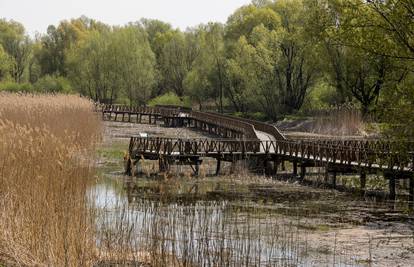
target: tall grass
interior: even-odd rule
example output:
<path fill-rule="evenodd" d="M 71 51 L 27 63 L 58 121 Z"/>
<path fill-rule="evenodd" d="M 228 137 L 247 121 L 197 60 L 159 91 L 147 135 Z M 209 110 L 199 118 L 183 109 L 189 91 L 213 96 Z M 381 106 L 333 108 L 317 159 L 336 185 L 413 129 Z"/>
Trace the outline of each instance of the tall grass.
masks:
<path fill-rule="evenodd" d="M 344 105 L 327 110 L 325 116 L 318 116 L 315 124 L 312 130 L 312 132 L 323 134 L 329 134 L 341 136 L 354 135 L 360 135 L 365 133 L 363 116 L 359 110 L 351 106 Z"/>
<path fill-rule="evenodd" d="M 93 104 L 87 100 L 75 96 L 53 95 L 40 95 L 36 96 L 7 94 L 1 93 L 0 98 L 0 264 L 23 266 L 89 266 L 94 256 L 94 235 L 93 214 L 87 201 L 86 192 L 93 173 L 90 157 L 100 133 L 100 121 L 93 112 Z"/>

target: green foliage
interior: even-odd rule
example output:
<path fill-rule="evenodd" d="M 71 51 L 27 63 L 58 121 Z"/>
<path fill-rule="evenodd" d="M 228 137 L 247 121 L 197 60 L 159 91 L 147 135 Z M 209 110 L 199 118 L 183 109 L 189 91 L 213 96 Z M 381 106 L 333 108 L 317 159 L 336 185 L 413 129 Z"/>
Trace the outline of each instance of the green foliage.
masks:
<path fill-rule="evenodd" d="M 199 105 L 201 110 L 203 103 L 210 99 L 214 99 L 218 105 L 221 112 L 223 111 L 223 103 L 225 84 L 225 70 L 226 66 L 224 36 L 224 26 L 217 23 L 209 23 L 209 24 L 199 26 L 196 32 L 199 49 L 199 53 L 195 59 L 191 70 L 187 75 L 184 81 L 185 93 L 190 96 L 192 100 L 196 101 Z"/>
<path fill-rule="evenodd" d="M 9 56 L 4 50 L 1 44 L 0 45 L 0 81 L 5 80 L 9 72 L 9 70 L 11 66 L 11 64 Z"/>
<path fill-rule="evenodd" d="M 34 87 L 36 91 L 42 92 L 55 93 L 73 93 L 74 91 L 70 83 L 66 78 L 62 77 L 57 77 L 46 75 L 39 79 L 33 86 Z"/>
<path fill-rule="evenodd" d="M 98 101 L 110 102 L 114 102 L 117 98 L 127 96 L 132 104 L 143 104 L 150 98 L 151 90 L 155 82 L 155 57 L 151 50 L 146 34 L 140 26 L 136 25 L 130 25 L 125 27 L 115 28 L 109 31 L 93 31 L 77 46 L 71 49 L 68 55 L 68 63 L 69 77 L 75 87 L 79 88 L 82 93 Z"/>
<path fill-rule="evenodd" d="M 319 82 L 313 87 L 307 95 L 305 99 L 304 104 L 301 108 L 301 113 L 305 113 L 316 110 L 326 109 L 340 103 L 340 98 L 337 93 L 336 88 L 325 82 Z"/>
<path fill-rule="evenodd" d="M 268 120 L 268 119 L 267 115 L 261 112 L 252 112 L 254 113 L 246 112 L 236 112 L 232 114 L 234 116 L 244 118 L 251 119 L 259 121 L 264 121 Z"/>
<path fill-rule="evenodd" d="M 184 96 L 184 81 L 188 73 L 190 72 L 194 62 L 199 52 L 199 47 L 198 47 L 196 34 L 192 32 L 183 33 L 177 30 L 166 32 L 157 36 L 156 40 L 161 46 L 161 48 L 158 65 L 161 79 L 160 83 L 164 90 L 167 88 L 172 89 L 179 96 Z"/>
<path fill-rule="evenodd" d="M 9 56 L 9 62 L 11 66 L 9 69 L 10 76 L 14 79 L 15 82 L 21 82 L 23 78 L 24 70 L 25 72 L 31 53 L 31 41 L 29 37 L 25 35 L 25 30 L 22 24 L 19 23 L 12 20 L 8 21 L 4 19 L 0 19 L 0 43 Z"/>
<path fill-rule="evenodd" d="M 28 83 L 17 83 L 13 81 L 9 82 L 6 82 L 0 83 L 0 92 L 3 91 L 11 92 L 16 93 L 32 93 L 36 92 L 36 91 L 32 84 Z"/>
<path fill-rule="evenodd" d="M 178 106 L 191 107 L 191 103 L 187 97 L 181 98 L 174 93 L 173 92 L 169 92 L 163 95 L 162 95 L 150 100 L 148 103 L 149 106 L 164 105 L 174 105 Z"/>
<path fill-rule="evenodd" d="M 268 117 L 276 120 L 287 114 L 297 111 L 302 105 L 307 91 L 313 84 L 317 76 L 319 63 L 315 44 L 304 35 L 304 26 L 307 22 L 307 16 L 303 1 L 285 1 L 281 0 L 262 7 L 250 6 L 241 9 L 229 20 L 229 27 L 230 35 L 234 38 L 236 33 L 241 33 L 233 47 L 231 57 L 228 63 L 228 71 L 230 82 L 228 94 L 238 111 L 248 111 L 245 107 L 261 107 Z"/>
<path fill-rule="evenodd" d="M 241 7 L 230 16 L 226 24 L 210 23 L 181 31 L 162 21 L 146 19 L 123 26 L 112 26 L 84 17 L 64 21 L 48 27 L 47 33 L 32 40 L 25 33 L 24 27 L 18 22 L 0 19 L 0 90 L 32 92 L 76 92 L 98 101 L 131 105 L 151 104 L 198 105 L 201 109 L 208 106 L 220 111 L 231 110 L 252 118 L 278 120 L 299 112 L 304 113 L 337 105 L 356 103 L 368 117 L 374 117 L 389 127 L 389 132 L 402 132 L 407 136 L 413 136 L 410 129 L 401 130 L 403 125 L 414 125 L 409 119 L 414 117 L 413 94 L 414 25 L 412 19 L 414 4 L 410 0 L 392 1 L 370 0 L 254 0 L 251 4 Z"/>
<path fill-rule="evenodd" d="M 0 91 L 4 91 L 18 93 L 64 93 L 69 94 L 74 92 L 69 81 L 63 77 L 43 76 L 45 77 L 40 78 L 37 82 L 33 84 L 29 83 L 17 83 L 13 81 L 0 83 Z"/>

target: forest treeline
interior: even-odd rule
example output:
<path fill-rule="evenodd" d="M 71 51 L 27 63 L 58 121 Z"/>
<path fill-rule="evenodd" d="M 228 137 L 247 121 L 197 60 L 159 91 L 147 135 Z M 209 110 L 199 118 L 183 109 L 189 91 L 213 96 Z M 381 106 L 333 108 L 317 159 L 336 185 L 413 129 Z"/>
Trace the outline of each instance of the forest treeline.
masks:
<path fill-rule="evenodd" d="M 58 25 L 50 25 L 45 33 L 32 38 L 27 35 L 22 24 L 11 20 L 0 19 L 0 90 L 19 91 L 76 92 L 101 102 L 137 105 L 146 104 L 153 98 L 197 104 L 201 109 L 208 107 L 221 111 L 229 109 L 236 112 L 258 113 L 269 119 L 276 120 L 297 112 L 350 103 L 360 108 L 363 114 L 375 114 L 383 119 L 390 117 L 394 121 L 413 121 L 414 81 L 414 3 L 410 0 L 255 0 L 249 5 L 244 6 L 234 12 L 225 24 L 209 23 L 182 31 L 162 21 L 145 19 L 122 26 L 113 26 L 85 17 L 63 21 Z"/>

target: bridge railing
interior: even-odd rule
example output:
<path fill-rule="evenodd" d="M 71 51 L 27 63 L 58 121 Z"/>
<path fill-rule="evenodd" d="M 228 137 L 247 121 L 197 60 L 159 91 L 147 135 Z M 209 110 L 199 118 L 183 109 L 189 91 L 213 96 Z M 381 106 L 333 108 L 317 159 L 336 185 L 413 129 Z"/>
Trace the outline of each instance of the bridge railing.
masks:
<path fill-rule="evenodd" d="M 341 147 L 330 145 L 325 145 L 315 142 L 298 142 L 285 140 L 271 141 L 247 140 L 232 140 L 226 139 L 222 140 L 212 139 L 182 139 L 160 138 L 150 138 L 132 137 L 130 143 L 129 152 L 134 157 L 138 157 L 142 154 L 149 153 L 160 155 L 183 155 L 187 156 L 196 155 L 200 156 L 212 154 L 226 154 L 237 153 L 245 155 L 261 153 L 287 157 L 293 159 L 300 161 L 313 161 L 322 164 L 333 164 L 365 168 L 384 169 L 399 171 L 413 171 L 413 157 L 404 153 L 351 147 Z"/>
<path fill-rule="evenodd" d="M 243 118 L 227 115 L 210 112 L 208 113 L 211 114 L 218 114 L 218 115 L 236 120 L 247 123 L 252 124 L 256 130 L 264 132 L 269 134 L 275 137 L 276 140 L 287 140 L 287 138 L 273 125 L 266 123 L 253 120 L 249 119 Z"/>
<path fill-rule="evenodd" d="M 381 145 L 368 147 L 348 146 L 341 146 L 334 144 L 306 141 L 295 141 L 279 140 L 275 142 L 267 141 L 261 142 L 262 149 L 267 153 L 273 153 L 305 160 L 311 160 L 329 164 L 330 163 L 344 165 L 350 165 L 363 167 L 383 169 L 406 170 L 413 168 L 413 152 L 407 152 L 405 153 L 398 150 L 389 149 L 390 146 Z M 381 149 L 385 147 L 389 148 L 387 149 Z"/>
<path fill-rule="evenodd" d="M 243 133 L 246 139 L 257 139 L 257 137 L 254 126 L 252 124 L 237 120 L 237 119 L 224 116 L 220 114 L 209 113 L 194 111 L 192 111 L 190 115 L 193 119 L 211 124 L 214 124 L 222 127 L 227 128 Z"/>
<path fill-rule="evenodd" d="M 175 117 L 179 115 L 181 111 L 177 108 L 169 107 L 164 107 L 136 106 L 131 106 L 133 107 L 122 105 L 103 105 L 101 109 L 103 113 L 119 113 L 138 114 L 157 115 L 167 117 Z"/>
<path fill-rule="evenodd" d="M 187 156 L 196 155 L 229 153 L 252 153 L 260 151 L 260 142 L 257 140 L 243 140 L 245 141 L 224 139 L 220 140 L 214 139 L 183 139 L 161 138 L 151 138 L 131 137 L 129 149 L 131 155 L 136 156 L 143 153 L 153 153 L 161 155 L 183 155 Z"/>

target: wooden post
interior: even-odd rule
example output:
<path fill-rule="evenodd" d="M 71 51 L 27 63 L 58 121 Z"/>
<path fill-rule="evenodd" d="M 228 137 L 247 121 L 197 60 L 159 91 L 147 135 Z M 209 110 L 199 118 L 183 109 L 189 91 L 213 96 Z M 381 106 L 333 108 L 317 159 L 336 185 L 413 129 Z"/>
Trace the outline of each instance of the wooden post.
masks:
<path fill-rule="evenodd" d="M 273 165 L 274 163 L 273 174 L 274 175 L 276 176 L 278 171 L 278 161 L 276 160 L 274 160 Z"/>
<path fill-rule="evenodd" d="M 325 185 L 327 185 L 329 181 L 329 170 L 327 166 L 325 169 L 324 181 Z"/>
<path fill-rule="evenodd" d="M 123 174 L 130 176 L 132 175 L 132 162 L 130 158 L 128 158 L 126 163 L 125 164 L 125 173 Z"/>
<path fill-rule="evenodd" d="M 301 168 L 300 179 L 302 182 L 305 178 L 306 172 L 306 168 L 304 164 L 301 164 Z"/>
<path fill-rule="evenodd" d="M 332 177 L 332 185 L 335 190 L 337 183 L 337 174 L 334 170 Z"/>
<path fill-rule="evenodd" d="M 165 172 L 166 170 L 165 160 L 164 159 L 160 157 L 159 160 L 159 171 L 161 172 Z"/>
<path fill-rule="evenodd" d="M 366 184 L 366 174 L 365 172 L 361 172 L 360 177 L 360 187 L 362 196 L 366 195 L 365 194 Z"/>
<path fill-rule="evenodd" d="M 410 175 L 412 176 L 409 179 L 409 195 L 410 207 L 413 208 L 414 206 L 414 175 Z"/>
<path fill-rule="evenodd" d="M 234 174 L 236 167 L 236 162 L 234 159 L 231 163 L 230 172 L 232 174 Z"/>
<path fill-rule="evenodd" d="M 295 160 L 293 163 L 293 175 L 295 178 L 298 174 L 297 166 L 297 162 Z"/>
<path fill-rule="evenodd" d="M 281 164 L 281 169 L 282 171 L 286 171 L 285 161 L 282 161 Z"/>
<path fill-rule="evenodd" d="M 198 158 L 197 158 L 195 162 L 195 176 L 199 176 L 199 174 L 200 162 Z"/>
<path fill-rule="evenodd" d="M 221 160 L 219 159 L 217 159 L 216 171 L 215 175 L 218 176 L 220 175 L 221 164 Z"/>
<path fill-rule="evenodd" d="M 268 162 L 267 158 L 265 159 L 264 160 L 264 164 L 263 169 L 264 167 L 263 172 L 264 170 L 264 175 L 266 175 L 267 177 L 268 173 Z"/>
<path fill-rule="evenodd" d="M 396 182 L 395 177 L 391 176 L 389 176 L 389 199 L 393 201 L 397 200 L 396 199 Z"/>

